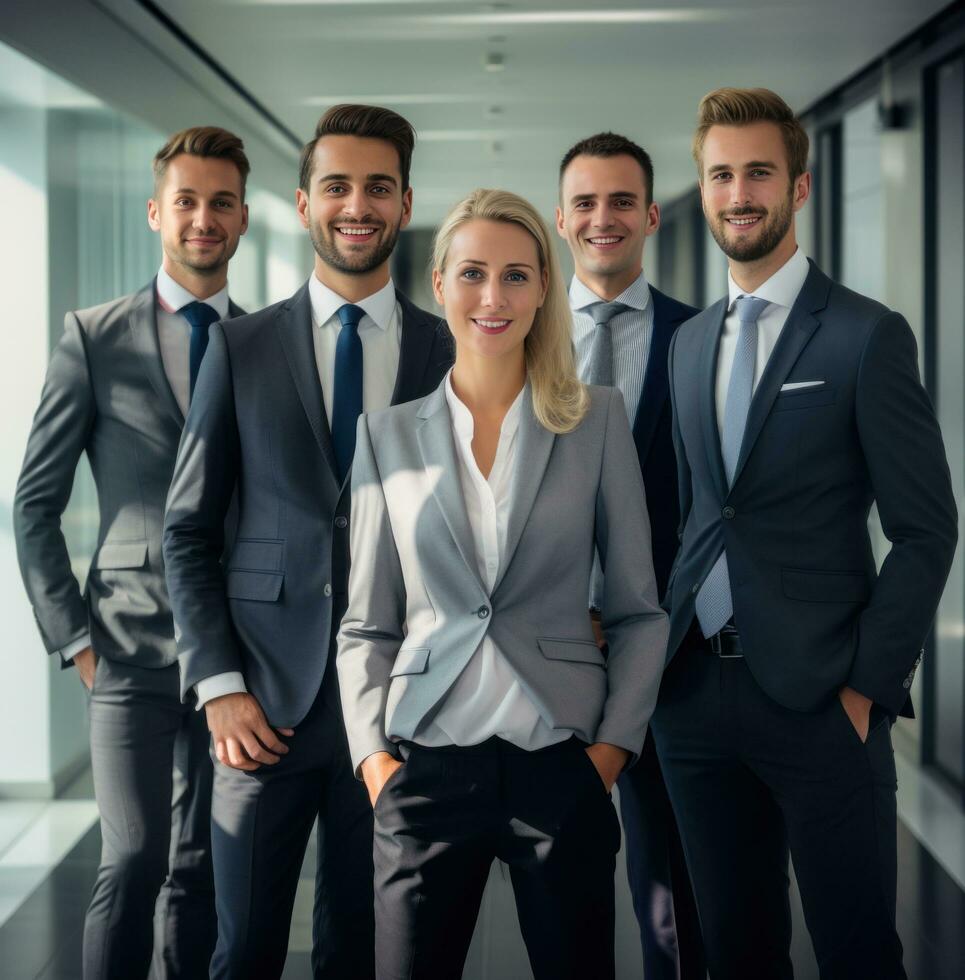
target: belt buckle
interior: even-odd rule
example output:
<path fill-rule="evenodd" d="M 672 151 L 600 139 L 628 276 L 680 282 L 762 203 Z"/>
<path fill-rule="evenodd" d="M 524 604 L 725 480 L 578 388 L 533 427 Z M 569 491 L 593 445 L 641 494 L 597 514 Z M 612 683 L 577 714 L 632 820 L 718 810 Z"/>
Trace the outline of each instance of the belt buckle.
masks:
<path fill-rule="evenodd" d="M 744 657 L 743 652 L 726 652 L 721 638 L 724 631 L 723 630 L 715 634 L 710 639 L 711 651 L 720 659 L 740 659 Z"/>
<path fill-rule="evenodd" d="M 712 652 L 719 657 L 722 656 L 722 648 L 720 636 L 720 632 L 713 634 L 708 638 L 710 646 Z"/>

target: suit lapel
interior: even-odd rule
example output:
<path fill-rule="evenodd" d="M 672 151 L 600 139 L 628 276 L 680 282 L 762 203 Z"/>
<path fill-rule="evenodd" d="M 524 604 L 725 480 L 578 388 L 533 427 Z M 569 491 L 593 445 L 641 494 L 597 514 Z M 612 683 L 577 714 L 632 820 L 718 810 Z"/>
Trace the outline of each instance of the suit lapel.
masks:
<path fill-rule="evenodd" d="M 160 348 L 157 324 L 156 301 L 156 280 L 152 280 L 150 284 L 138 292 L 134 297 L 129 317 L 129 325 L 133 343 L 140 357 L 145 371 L 162 407 L 177 423 L 180 428 L 184 426 L 184 418 L 165 373 Z"/>
<path fill-rule="evenodd" d="M 739 457 L 732 486 L 736 484 L 783 383 L 820 322 L 813 314 L 826 306 L 830 280 L 812 264 L 807 278 L 790 312 L 756 389 L 750 405 Z"/>
<path fill-rule="evenodd" d="M 539 423 L 534 414 L 530 387 L 527 381 L 520 412 L 516 460 L 507 530 L 504 556 L 493 590 L 495 594 L 512 561 L 519 544 L 522 534 L 539 492 L 555 441 L 555 435 Z"/>
<path fill-rule="evenodd" d="M 651 301 L 653 305 L 652 335 L 643 386 L 633 426 L 633 434 L 638 457 L 642 463 L 647 458 L 660 415 L 669 394 L 669 382 L 667 363 L 670 342 L 677 322 L 666 315 L 663 306 L 662 295 L 651 287 Z"/>
<path fill-rule="evenodd" d="M 313 325 L 309 290 L 307 282 L 279 311 L 275 320 L 275 326 L 298 394 L 319 448 L 326 461 L 337 491 L 336 465 L 318 372 L 312 333 Z"/>
<path fill-rule="evenodd" d="M 720 500 L 727 496 L 727 486 L 721 453 L 720 440 L 716 411 L 716 373 L 719 345 L 727 308 L 727 300 L 723 299 L 703 313 L 704 320 L 697 375 L 699 390 L 700 418 L 709 465 Z"/>
<path fill-rule="evenodd" d="M 396 291 L 396 296 L 401 312 L 401 334 L 399 366 L 391 401 L 392 405 L 401 404 L 415 399 L 423 393 L 422 385 L 433 344 L 437 322 L 411 303 L 400 292 Z"/>
<path fill-rule="evenodd" d="M 464 499 L 450 416 L 446 402 L 443 382 L 436 390 L 426 397 L 419 409 L 418 416 L 422 420 L 417 431 L 417 439 L 425 468 L 433 482 L 432 492 L 463 560 L 474 577 L 479 581 L 473 537 Z M 480 580 L 480 588 L 486 591 Z"/>

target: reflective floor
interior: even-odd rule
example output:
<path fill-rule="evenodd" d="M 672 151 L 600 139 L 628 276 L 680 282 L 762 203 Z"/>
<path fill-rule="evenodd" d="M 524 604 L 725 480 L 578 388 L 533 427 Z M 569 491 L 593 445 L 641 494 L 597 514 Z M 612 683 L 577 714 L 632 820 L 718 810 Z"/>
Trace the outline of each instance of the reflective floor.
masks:
<path fill-rule="evenodd" d="M 67 793 L 68 798 L 54 802 L 0 802 L 0 979 L 5 980 L 78 980 L 83 920 L 101 846 L 88 775 Z M 965 869 L 958 859 L 965 856 L 965 818 L 949 796 L 905 764 L 900 765 L 899 890 L 898 925 L 905 947 L 905 962 L 910 980 L 960 980 L 965 974 Z M 464 976 L 466 980 L 526 980 L 530 979 L 508 882 L 497 866 L 492 874 Z M 310 980 L 310 964 L 312 875 L 315 862 L 314 843 L 306 856 L 292 928 L 284 980 Z M 619 980 L 638 980 L 642 974 L 625 875 L 618 874 L 617 949 Z M 792 895 L 795 920 L 794 962 L 797 980 L 818 980 L 796 890 Z"/>

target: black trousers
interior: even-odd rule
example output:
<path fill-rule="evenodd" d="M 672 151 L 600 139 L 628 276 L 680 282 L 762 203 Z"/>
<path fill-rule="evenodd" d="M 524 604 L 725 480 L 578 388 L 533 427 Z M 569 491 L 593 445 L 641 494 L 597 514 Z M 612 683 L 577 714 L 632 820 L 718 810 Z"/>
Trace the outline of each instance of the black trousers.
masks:
<path fill-rule="evenodd" d="M 705 951 L 712 980 L 773 980 L 791 977 L 788 854 L 793 860 L 807 923 L 823 980 L 904 980 L 902 949 L 895 927 L 897 842 L 896 777 L 888 717 L 875 708 L 868 738 L 863 744 L 836 696 L 817 713 L 792 712 L 773 701 L 756 684 L 743 658 L 719 659 L 692 633 L 666 671 L 652 725 L 663 770 L 679 826 L 698 905 Z"/>
<path fill-rule="evenodd" d="M 215 940 L 216 928 L 210 842 L 212 768 L 208 752 L 209 736 L 204 716 L 180 701 L 178 667 L 148 669 L 99 657 L 89 707 L 92 769 L 102 837 L 102 855 L 84 929 L 83 972 L 84 980 L 144 980 L 150 969 L 153 980 L 204 978 Z"/>
<path fill-rule="evenodd" d="M 497 857 L 509 866 L 521 929 L 536 980 L 606 980 L 614 977 L 614 868 L 621 835 L 615 810 L 595 767 L 577 739 L 529 753 L 495 737 L 478 746 L 437 748 L 403 745 L 404 765 L 394 773 L 376 801 L 374 850 L 377 977 L 381 980 L 459 980 L 462 971 L 491 865 Z"/>
<path fill-rule="evenodd" d="M 285 740 L 291 750 L 277 764 L 246 773 L 216 762 L 212 808 L 212 841 L 218 917 L 218 939 L 210 970 L 211 978 L 273 980 L 281 976 L 287 953 L 292 912 L 301 867 L 313 826 L 318 818 L 318 861 L 315 886 L 312 964 L 315 980 L 367 980 L 373 973 L 372 811 L 363 784 L 354 778 L 343 727 L 332 655 L 318 697 L 292 737 Z"/>
<path fill-rule="evenodd" d="M 651 980 L 704 980 L 706 972 L 697 911 L 678 830 L 660 767 L 652 732 L 648 732 L 640 758 L 636 764 L 619 777 L 618 786 L 625 845 L 627 870 L 635 914 L 639 925 L 645 978 Z"/>

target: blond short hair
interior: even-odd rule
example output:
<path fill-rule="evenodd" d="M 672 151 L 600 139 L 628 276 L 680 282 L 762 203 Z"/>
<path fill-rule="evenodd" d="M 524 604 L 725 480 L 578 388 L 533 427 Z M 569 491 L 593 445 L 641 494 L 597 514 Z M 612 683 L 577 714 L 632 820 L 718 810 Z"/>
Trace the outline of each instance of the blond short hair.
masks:
<path fill-rule="evenodd" d="M 783 99 L 771 90 L 764 88 L 743 89 L 737 88 L 720 88 L 705 95 L 699 104 L 697 128 L 693 139 L 692 150 L 698 170 L 699 179 L 702 179 L 702 158 L 704 141 L 710 128 L 716 125 L 742 126 L 760 122 L 772 122 L 780 128 L 786 152 L 790 178 L 792 182 L 807 170 L 809 150 L 809 138 L 803 126 Z"/>
<path fill-rule="evenodd" d="M 448 255 L 455 234 L 461 226 L 472 220 L 486 220 L 518 225 L 530 234 L 536 243 L 540 268 L 546 274 L 547 290 L 543 304 L 537 311 L 532 327 L 524 342 L 526 367 L 531 387 L 534 412 L 539 423 L 554 433 L 561 434 L 574 430 L 583 419 L 589 404 L 588 396 L 577 375 L 572 337 L 572 319 L 566 290 L 548 229 L 536 209 L 527 201 L 511 192 L 478 188 L 457 204 L 449 213 L 436 233 L 433 250 L 433 267 L 441 275 L 445 272 Z"/>

